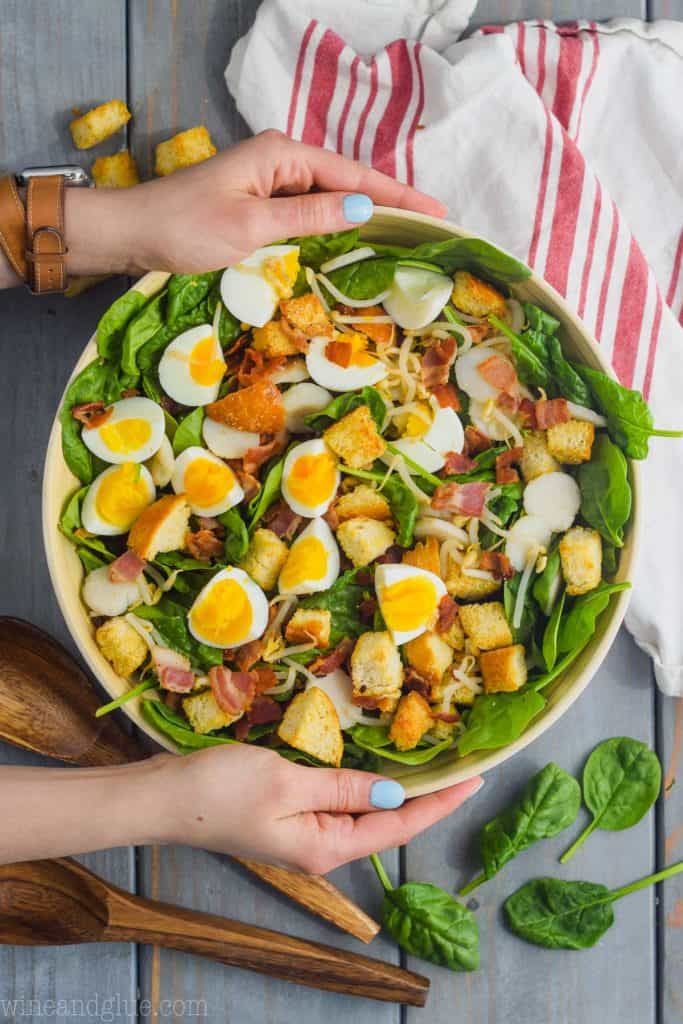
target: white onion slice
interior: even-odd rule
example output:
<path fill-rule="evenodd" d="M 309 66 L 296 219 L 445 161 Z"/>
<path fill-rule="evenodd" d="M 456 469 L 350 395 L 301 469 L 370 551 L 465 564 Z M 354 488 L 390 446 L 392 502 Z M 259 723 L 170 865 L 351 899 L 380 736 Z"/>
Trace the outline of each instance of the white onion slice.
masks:
<path fill-rule="evenodd" d="M 337 301 L 354 308 L 366 308 L 375 305 L 381 304 L 387 297 L 390 289 L 386 289 L 371 298 L 362 300 L 354 299 L 340 291 L 323 273 L 318 273 L 317 278 Z"/>
<path fill-rule="evenodd" d="M 369 246 L 363 246 L 326 261 L 320 265 L 320 269 L 325 275 L 332 271 L 375 256 L 375 250 Z"/>

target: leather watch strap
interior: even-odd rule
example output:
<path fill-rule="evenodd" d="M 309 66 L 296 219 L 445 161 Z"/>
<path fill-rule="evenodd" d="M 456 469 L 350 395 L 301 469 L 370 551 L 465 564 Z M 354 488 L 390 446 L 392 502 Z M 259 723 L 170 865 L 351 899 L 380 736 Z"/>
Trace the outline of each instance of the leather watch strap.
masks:
<path fill-rule="evenodd" d="M 0 178 L 0 246 L 13 269 L 22 280 L 26 281 L 27 265 L 25 254 L 26 244 L 26 214 L 13 176 Z"/>
<path fill-rule="evenodd" d="M 65 257 L 67 252 L 64 234 L 64 178 L 61 174 L 30 178 L 27 189 L 26 217 L 27 221 L 26 236 L 27 283 L 32 292 L 39 294 L 64 290 L 67 283 Z"/>

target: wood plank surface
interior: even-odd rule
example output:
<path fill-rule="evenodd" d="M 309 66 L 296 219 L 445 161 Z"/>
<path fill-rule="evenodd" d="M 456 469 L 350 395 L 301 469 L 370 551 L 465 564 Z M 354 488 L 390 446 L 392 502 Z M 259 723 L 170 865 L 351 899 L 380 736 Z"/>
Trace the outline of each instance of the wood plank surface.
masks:
<path fill-rule="evenodd" d="M 674 699 L 657 695 L 657 712 L 658 746 L 664 769 L 664 792 L 658 803 L 658 866 L 663 867 L 683 859 L 683 698 Z M 683 1019 L 683 877 L 679 876 L 659 886 L 658 933 L 659 1002 L 660 1018 L 658 1024 L 679 1024 Z"/>
<path fill-rule="evenodd" d="M 553 0 L 478 0 L 471 22 L 472 26 L 503 23 L 536 18 L 559 22 L 584 18 L 599 21 L 621 16 L 646 18 L 646 0 L 621 0 L 617 2 L 610 0 Z M 680 0 L 668 0 L 673 3 L 680 3 Z"/>

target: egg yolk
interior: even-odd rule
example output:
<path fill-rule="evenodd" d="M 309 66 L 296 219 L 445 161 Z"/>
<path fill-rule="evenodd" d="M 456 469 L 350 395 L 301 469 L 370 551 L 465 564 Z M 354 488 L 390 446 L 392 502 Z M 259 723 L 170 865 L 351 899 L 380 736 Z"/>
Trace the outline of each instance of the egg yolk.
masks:
<path fill-rule="evenodd" d="M 190 504 L 199 508 L 208 508 L 222 501 L 235 485 L 235 476 L 227 465 L 217 463 L 209 459 L 197 458 L 188 465 L 184 475 L 183 487 Z"/>
<path fill-rule="evenodd" d="M 320 580 L 324 577 L 327 570 L 327 551 L 322 541 L 318 537 L 310 536 L 297 541 L 292 547 L 280 576 L 280 585 L 283 590 L 292 589 L 306 582 L 315 582 Z"/>
<path fill-rule="evenodd" d="M 237 646 L 250 631 L 253 618 L 252 608 L 248 596 L 243 587 L 235 579 L 225 578 L 214 583 L 203 598 L 193 606 L 189 613 L 190 622 L 195 633 L 207 641 L 225 647 Z"/>
<path fill-rule="evenodd" d="M 437 593 L 434 584 L 427 578 L 419 576 L 404 579 L 384 588 L 380 595 L 380 604 L 383 617 L 389 629 L 393 631 L 409 631 L 427 624 L 437 609 Z"/>
<path fill-rule="evenodd" d="M 126 455 L 138 450 L 149 441 L 151 434 L 151 426 L 147 420 L 129 418 L 107 423 L 99 428 L 100 436 L 107 447 L 113 453 Z"/>
<path fill-rule="evenodd" d="M 303 505 L 312 508 L 322 504 L 331 498 L 336 488 L 337 480 L 335 459 L 327 452 L 314 455 L 302 455 L 295 460 L 289 472 L 287 483 L 292 498 Z"/>
<path fill-rule="evenodd" d="M 209 335 L 202 339 L 193 347 L 189 360 L 189 370 L 193 381 L 204 386 L 210 386 L 216 384 L 222 379 L 226 366 L 222 358 L 216 356 L 216 347 L 213 335 Z"/>
<path fill-rule="evenodd" d="M 131 462 L 122 465 L 102 479 L 98 487 L 95 502 L 97 513 L 104 521 L 122 529 L 128 529 L 150 502 L 149 489 L 139 470 L 139 466 Z"/>
<path fill-rule="evenodd" d="M 347 333 L 342 338 L 329 342 L 324 353 L 329 360 L 345 368 L 350 366 L 359 367 L 373 366 L 377 361 L 371 354 L 366 351 L 367 345 L 367 338 L 358 333 Z"/>
<path fill-rule="evenodd" d="M 412 412 L 407 416 L 404 433 L 405 437 L 421 437 L 428 431 L 432 418 L 429 406 L 425 403 L 419 403 L 419 411 Z"/>
<path fill-rule="evenodd" d="M 264 260 L 262 268 L 263 277 L 272 286 L 279 298 L 289 298 L 299 270 L 299 256 L 297 250 L 293 250 L 283 256 Z"/>

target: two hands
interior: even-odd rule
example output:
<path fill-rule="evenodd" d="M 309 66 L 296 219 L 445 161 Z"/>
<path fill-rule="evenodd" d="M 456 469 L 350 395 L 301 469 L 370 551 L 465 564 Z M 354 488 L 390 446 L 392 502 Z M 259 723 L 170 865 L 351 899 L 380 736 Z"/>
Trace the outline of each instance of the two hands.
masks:
<path fill-rule="evenodd" d="M 160 755 L 138 765 L 99 770 L 0 768 L 0 817 L 6 825 L 0 838 L 0 862 L 64 855 L 129 844 L 182 843 L 321 874 L 371 852 L 402 844 L 458 807 L 482 785 L 479 778 L 405 803 L 402 786 L 366 772 L 300 767 L 266 749 L 242 745 L 210 748 L 186 757 Z M 217 269 L 238 261 L 258 247 L 288 237 L 341 230 L 370 219 L 374 202 L 442 217 L 446 211 L 441 203 L 366 167 L 330 152 L 296 143 L 271 130 L 188 170 L 126 190 L 66 190 L 67 265 L 70 274 L 139 273 L 152 269 L 191 273 Z M 7 265 L 0 264 L 0 287 L 18 283 Z"/>

